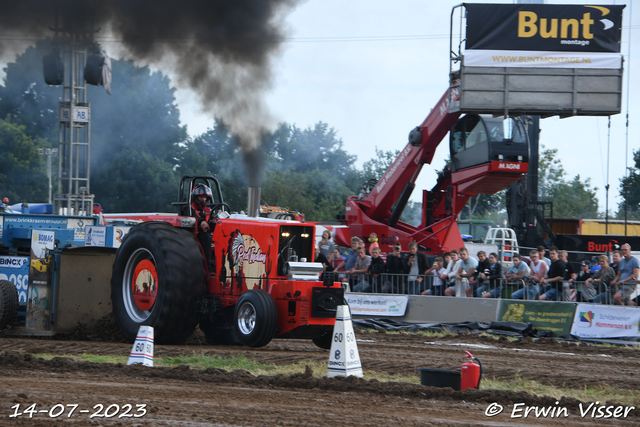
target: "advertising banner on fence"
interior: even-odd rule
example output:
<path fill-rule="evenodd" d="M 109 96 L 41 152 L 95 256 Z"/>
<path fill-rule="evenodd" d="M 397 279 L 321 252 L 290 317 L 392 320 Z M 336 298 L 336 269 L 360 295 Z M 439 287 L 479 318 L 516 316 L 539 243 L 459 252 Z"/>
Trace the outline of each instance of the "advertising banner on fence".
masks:
<path fill-rule="evenodd" d="M 618 68 L 622 66 L 620 51 L 623 5 L 609 5 L 603 6 L 585 5 L 509 4 L 465 4 L 467 12 L 465 66 L 533 67 L 600 68 Z"/>
<path fill-rule="evenodd" d="M 373 294 L 367 295 L 346 293 L 345 298 L 350 308 L 352 315 L 372 315 L 377 317 L 404 316 L 405 314 L 408 302 L 408 296 L 404 295 L 377 295 Z"/>
<path fill-rule="evenodd" d="M 579 304 L 576 309 L 572 327 L 571 334 L 583 338 L 608 338 L 631 337 L 640 337 L 640 310 L 636 307 L 613 306 L 593 304 Z"/>
<path fill-rule="evenodd" d="M 574 304 L 547 302 L 524 301 L 523 302 L 502 300 L 500 307 L 499 321 L 510 321 L 524 323 L 531 323 L 534 328 L 540 331 L 551 331 L 554 336 L 568 335 L 570 331 L 572 320 L 574 317 Z"/>
<path fill-rule="evenodd" d="M 16 287 L 18 294 L 19 305 L 26 305 L 29 275 L 29 257 L 17 256 L 0 256 L 0 280 L 4 280 L 12 282 Z"/>
<path fill-rule="evenodd" d="M 29 273 L 28 302 L 26 316 L 26 327 L 29 329 L 42 329 L 47 330 L 51 328 L 50 314 L 51 300 L 51 278 L 53 266 L 53 257 L 52 253 L 55 243 L 55 231 L 33 230 L 31 241 L 31 259 Z"/>

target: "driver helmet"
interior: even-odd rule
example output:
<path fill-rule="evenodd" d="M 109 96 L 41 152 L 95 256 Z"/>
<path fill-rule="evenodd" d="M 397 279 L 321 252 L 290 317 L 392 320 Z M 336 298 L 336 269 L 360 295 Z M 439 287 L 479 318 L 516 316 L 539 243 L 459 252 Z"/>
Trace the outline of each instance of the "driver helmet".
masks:
<path fill-rule="evenodd" d="M 203 184 L 199 184 L 193 189 L 192 193 L 193 199 L 197 201 L 197 197 L 202 195 L 206 196 L 207 200 L 207 204 L 208 203 L 212 202 L 212 193 L 211 189 L 207 186 Z"/>

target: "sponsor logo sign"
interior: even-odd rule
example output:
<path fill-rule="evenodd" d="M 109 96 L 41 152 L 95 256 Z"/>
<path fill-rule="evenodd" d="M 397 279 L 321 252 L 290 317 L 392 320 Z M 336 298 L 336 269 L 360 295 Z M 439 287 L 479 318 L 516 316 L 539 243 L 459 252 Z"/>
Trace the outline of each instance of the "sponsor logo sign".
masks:
<path fill-rule="evenodd" d="M 93 218 L 80 219 L 74 218 L 69 218 L 66 225 L 68 230 L 74 230 L 74 240 L 84 242 L 86 237 L 85 232 L 85 227 L 91 225 L 95 224 L 95 219 Z"/>
<path fill-rule="evenodd" d="M 408 296 L 396 295 L 371 295 L 349 294 L 345 294 L 345 298 L 353 315 L 397 316 L 404 316 L 405 314 L 408 302 Z"/>
<path fill-rule="evenodd" d="M 106 226 L 87 226 L 85 229 L 85 246 L 93 246 L 104 247 L 106 240 Z"/>
<path fill-rule="evenodd" d="M 571 331 L 571 334 L 584 338 L 619 338 L 640 337 L 640 311 L 635 307 L 612 306 L 593 304 L 579 304 L 577 307 Z"/>
<path fill-rule="evenodd" d="M 0 256 L 0 268 L 9 268 L 18 269 L 22 268 L 26 264 L 28 264 L 29 257 L 9 256 Z"/>
<path fill-rule="evenodd" d="M 132 227 L 113 227 L 113 234 L 112 241 L 110 247 L 117 248 L 121 246 L 124 236 L 128 233 L 131 228 Z"/>
<path fill-rule="evenodd" d="M 545 331 L 551 331 L 554 336 L 568 335 L 574 316 L 574 305 L 556 302 L 513 301 L 503 300 L 500 305 L 499 321 L 508 322 L 531 323 L 534 328 Z"/>
<path fill-rule="evenodd" d="M 603 235 L 565 234 L 559 234 L 556 242 L 557 246 L 570 251 L 593 252 L 600 254 L 606 252 L 611 252 L 615 250 L 619 250 L 622 243 L 629 243 L 632 248 L 640 247 L 640 237 L 636 236 L 628 236 L 621 240 L 621 237 L 615 237 Z"/>
<path fill-rule="evenodd" d="M 467 15 L 465 65 L 469 66 L 532 67 L 603 68 L 622 68 L 620 49 L 623 5 L 596 6 L 592 5 L 505 4 L 465 4 Z"/>
<path fill-rule="evenodd" d="M 31 260 L 29 272 L 29 282 L 27 306 L 26 319 L 26 325 L 27 329 L 47 330 L 51 329 L 50 310 L 50 302 L 51 277 L 53 265 L 53 255 L 49 253 L 54 249 L 55 241 L 55 231 L 33 230 L 31 241 Z"/>
<path fill-rule="evenodd" d="M 509 170 L 520 171 L 522 167 L 522 163 L 506 162 L 499 162 L 498 165 L 498 169 L 501 170 Z"/>
<path fill-rule="evenodd" d="M 29 278 L 29 257 L 9 256 L 0 256 L 0 280 L 4 280 L 12 282 L 16 287 L 18 293 L 19 305 L 26 305 L 27 299 L 27 294 Z"/>

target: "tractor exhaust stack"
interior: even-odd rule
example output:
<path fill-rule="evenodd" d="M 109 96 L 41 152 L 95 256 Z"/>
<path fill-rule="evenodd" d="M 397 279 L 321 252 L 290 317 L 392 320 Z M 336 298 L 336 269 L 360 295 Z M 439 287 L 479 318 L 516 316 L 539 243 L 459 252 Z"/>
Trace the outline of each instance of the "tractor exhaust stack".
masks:
<path fill-rule="evenodd" d="M 249 186 L 248 189 L 248 208 L 247 215 L 250 217 L 258 217 L 259 215 L 260 204 L 261 192 L 261 187 L 253 187 Z"/>

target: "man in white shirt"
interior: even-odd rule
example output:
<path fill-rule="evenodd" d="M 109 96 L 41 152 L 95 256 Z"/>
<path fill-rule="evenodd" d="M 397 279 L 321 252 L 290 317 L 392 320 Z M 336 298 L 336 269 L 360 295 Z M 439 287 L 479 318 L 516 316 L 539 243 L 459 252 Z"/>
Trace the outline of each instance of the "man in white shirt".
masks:
<path fill-rule="evenodd" d="M 468 286 L 469 280 L 473 275 L 478 265 L 478 261 L 474 258 L 470 256 L 467 249 L 463 247 L 459 252 L 461 260 L 455 279 L 456 281 L 455 286 L 448 287 L 445 291 L 445 296 L 463 296 L 472 297 L 472 289 Z M 464 295 L 460 295 L 463 291 Z"/>

